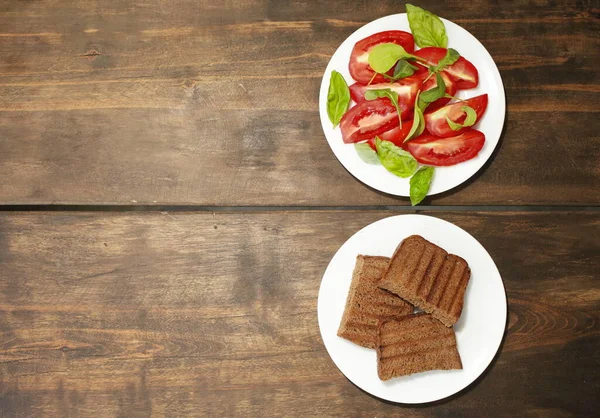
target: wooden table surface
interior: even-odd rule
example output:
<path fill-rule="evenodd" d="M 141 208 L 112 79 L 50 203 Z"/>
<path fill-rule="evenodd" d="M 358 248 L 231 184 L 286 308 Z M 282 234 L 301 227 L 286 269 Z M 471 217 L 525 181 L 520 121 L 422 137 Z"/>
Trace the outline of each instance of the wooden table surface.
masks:
<path fill-rule="evenodd" d="M 508 100 L 505 128 L 498 148 L 483 169 L 463 186 L 427 200 L 416 210 L 406 200 L 370 190 L 345 171 L 325 142 L 318 115 L 318 91 L 324 69 L 337 46 L 356 29 L 375 18 L 404 11 L 404 2 L 384 1 L 150 0 L 138 3 L 121 0 L 24 1 L 8 0 L 0 3 L 0 417 L 361 416 L 592 416 L 597 413 L 600 388 L 600 129 L 600 1 L 552 1 L 422 1 L 417 4 L 463 26 L 484 44 L 500 68 Z M 509 319 L 500 352 L 481 378 L 453 398 L 422 407 L 385 403 L 358 389 L 338 371 L 322 345 L 315 308 L 321 276 L 334 253 L 357 230 L 386 216 L 417 212 L 439 217 L 464 228 L 483 244 L 498 265 L 507 292 Z"/>

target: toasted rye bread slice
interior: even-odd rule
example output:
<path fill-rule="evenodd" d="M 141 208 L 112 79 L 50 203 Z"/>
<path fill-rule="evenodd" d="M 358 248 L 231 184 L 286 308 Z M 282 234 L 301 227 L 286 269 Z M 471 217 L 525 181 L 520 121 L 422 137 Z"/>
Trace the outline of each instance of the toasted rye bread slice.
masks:
<path fill-rule="evenodd" d="M 414 235 L 403 240 L 398 246 L 382 279 L 379 283 L 379 287 L 394 293 L 419 308 L 431 314 L 445 325 L 449 327 L 457 322 L 462 312 L 465 292 L 471 275 L 471 271 L 466 261 L 458 256 L 451 254 L 420 236 Z"/>
<path fill-rule="evenodd" d="M 378 374 L 381 380 L 386 380 L 396 377 L 432 370 L 439 370 L 462 369 L 461 359 L 457 349 L 455 333 L 452 328 L 447 327 L 428 314 L 415 314 L 397 318 L 380 321 L 378 328 L 377 351 L 377 360 Z"/>
<path fill-rule="evenodd" d="M 377 285 L 388 265 L 389 261 L 388 257 L 358 255 L 344 312 L 337 335 L 359 345 L 370 348 L 376 348 L 377 326 L 380 319 L 412 313 L 413 306 L 393 294 L 377 287 Z"/>

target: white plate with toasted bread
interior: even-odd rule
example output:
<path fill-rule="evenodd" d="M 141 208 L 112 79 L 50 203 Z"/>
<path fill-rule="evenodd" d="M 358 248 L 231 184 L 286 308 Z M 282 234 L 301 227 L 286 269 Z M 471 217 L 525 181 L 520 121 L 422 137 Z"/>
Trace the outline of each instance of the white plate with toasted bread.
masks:
<path fill-rule="evenodd" d="M 345 242 L 332 259 L 323 276 L 318 299 L 318 321 L 323 341 L 328 352 L 335 364 L 346 377 L 356 385 L 370 394 L 389 401 L 408 404 L 428 403 L 448 397 L 464 389 L 480 376 L 493 360 L 501 343 L 506 326 L 507 310 L 506 296 L 502 280 L 494 261 L 481 244 L 466 231 L 446 221 L 429 216 L 409 214 L 386 218 L 366 226 Z M 418 235 L 449 253 L 457 255 L 468 263 L 471 273 L 464 295 L 464 305 L 456 323 L 450 328 L 455 334 L 455 344 L 462 362 L 462 370 L 433 370 L 382 380 L 378 372 L 378 351 L 358 345 L 338 335 L 358 255 L 392 257 L 397 247 L 404 239 L 414 235 Z"/>

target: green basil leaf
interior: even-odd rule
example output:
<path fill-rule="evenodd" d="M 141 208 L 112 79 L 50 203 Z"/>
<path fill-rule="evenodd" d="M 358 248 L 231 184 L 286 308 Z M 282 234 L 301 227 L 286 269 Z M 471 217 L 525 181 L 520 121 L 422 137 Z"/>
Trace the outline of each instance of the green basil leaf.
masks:
<path fill-rule="evenodd" d="M 464 128 L 465 127 L 472 126 L 476 123 L 477 119 L 477 115 L 476 110 L 471 107 L 467 105 L 461 107 L 461 110 L 465 112 L 468 115 L 463 123 Z"/>
<path fill-rule="evenodd" d="M 445 56 L 436 65 L 429 68 L 430 72 L 438 72 L 449 66 L 453 64 L 460 58 L 460 54 L 455 50 L 451 48 L 448 48 Z"/>
<path fill-rule="evenodd" d="M 413 75 L 418 68 L 412 65 L 405 59 L 400 59 L 397 63 L 394 69 L 393 79 L 396 80 L 402 79 Z"/>
<path fill-rule="evenodd" d="M 437 85 L 434 87 L 420 94 L 420 100 L 424 103 L 429 104 L 439 99 L 440 98 L 444 97 L 446 86 L 444 81 L 438 72 L 436 78 Z"/>
<path fill-rule="evenodd" d="M 406 6 L 410 28 L 415 40 L 415 43 L 422 48 L 429 46 L 434 46 L 446 48 L 448 40 L 446 33 L 445 27 L 441 19 L 434 14 L 416 6 L 407 3 Z"/>
<path fill-rule="evenodd" d="M 419 106 L 415 106 L 414 111 L 413 124 L 407 136 L 403 142 L 407 142 L 419 136 L 423 133 L 425 126 L 423 111 L 421 110 Z"/>
<path fill-rule="evenodd" d="M 383 141 L 376 137 L 376 142 L 377 154 L 382 164 L 387 170 L 396 175 L 403 178 L 410 177 L 417 169 L 418 163 L 410 153 L 388 141 Z"/>
<path fill-rule="evenodd" d="M 446 98 L 447 98 L 461 102 L 465 102 L 466 101 L 455 96 L 453 96 L 449 94 L 445 93 L 444 96 Z"/>
<path fill-rule="evenodd" d="M 365 162 L 369 164 L 377 165 L 381 164 L 381 163 L 377 154 L 371 147 L 368 143 L 355 143 L 354 145 L 358 155 Z"/>
<path fill-rule="evenodd" d="M 390 76 L 386 74 L 382 74 L 385 78 L 393 82 L 413 75 L 416 70 L 419 68 L 411 64 L 405 59 L 400 59 L 397 63 L 394 68 L 394 75 Z"/>
<path fill-rule="evenodd" d="M 333 124 L 334 128 L 338 125 L 342 117 L 347 110 L 351 101 L 349 88 L 343 76 L 338 72 L 334 70 L 331 74 L 327 100 L 327 113 L 330 120 Z"/>
<path fill-rule="evenodd" d="M 414 174 L 410 180 L 410 198 L 412 206 L 419 204 L 426 196 L 430 188 L 431 183 L 434 172 L 434 167 L 425 166 L 422 167 Z"/>
<path fill-rule="evenodd" d="M 378 98 L 388 98 L 392 103 L 395 107 L 398 115 L 400 126 L 401 128 L 402 124 L 401 115 L 401 111 L 398 104 L 398 93 L 390 89 L 370 89 L 365 92 L 364 96 L 366 100 L 374 100 Z"/>
<path fill-rule="evenodd" d="M 397 44 L 391 43 L 383 43 L 377 45 L 369 51 L 368 62 L 369 64 L 374 71 L 381 74 L 386 73 L 395 65 L 398 60 L 403 59 L 412 58 L 416 59 L 417 57 L 405 51 L 403 47 Z"/>
<path fill-rule="evenodd" d="M 440 69 L 444 69 L 445 67 L 453 65 L 460 57 L 460 54 L 456 50 L 452 48 L 448 48 L 446 54 L 444 58 L 438 62 L 437 67 Z"/>
<path fill-rule="evenodd" d="M 468 106 L 462 106 L 460 109 L 466 113 L 466 118 L 462 124 L 453 121 L 447 116 L 445 117 L 447 122 L 449 126 L 452 130 L 457 131 L 463 128 L 472 126 L 476 123 L 477 119 L 477 113 L 472 107 Z"/>
<path fill-rule="evenodd" d="M 367 89 L 364 96 L 366 100 L 374 100 L 378 98 L 386 98 L 391 99 L 392 103 L 397 104 L 398 97 L 398 93 L 388 88 L 386 89 Z"/>

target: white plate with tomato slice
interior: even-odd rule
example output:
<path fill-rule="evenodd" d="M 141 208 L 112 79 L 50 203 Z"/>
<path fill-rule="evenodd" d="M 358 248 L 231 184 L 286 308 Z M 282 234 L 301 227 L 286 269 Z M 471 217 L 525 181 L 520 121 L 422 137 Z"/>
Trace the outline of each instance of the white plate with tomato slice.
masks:
<path fill-rule="evenodd" d="M 416 161 L 417 167 L 431 166 L 436 169 L 422 197 L 441 193 L 460 185 L 476 173 L 490 157 L 499 141 L 505 118 L 505 94 L 500 74 L 490 54 L 476 38 L 457 24 L 441 18 L 447 38 L 447 48 L 424 45 L 423 49 L 413 43 L 408 16 L 404 13 L 380 18 L 358 29 L 343 42 L 332 57 L 325 71 L 320 90 L 320 117 L 326 138 L 333 152 L 345 168 L 360 181 L 380 191 L 397 196 L 412 196 L 409 178 L 393 174 L 396 163 L 380 165 L 381 153 L 376 145 L 376 139 L 391 142 Z M 394 80 L 394 73 L 402 77 L 399 61 L 386 73 L 376 73 L 370 65 L 374 48 L 382 44 L 400 44 L 408 54 L 415 57 L 406 60 L 413 68 L 413 74 Z M 332 72 L 338 72 L 347 84 L 351 101 L 336 127 L 328 115 L 328 95 Z M 422 93 L 437 87 L 440 77 L 445 84 L 445 95 L 424 106 L 423 119 L 419 122 L 415 110 L 427 95 Z M 361 157 L 355 147 L 355 143 L 368 144 L 374 151 L 376 165 L 368 163 L 369 158 Z M 367 90 L 383 90 L 393 91 L 397 98 L 397 107 L 389 98 L 381 96 L 366 98 Z M 436 72 L 436 64 L 449 57 L 451 49 L 457 51 L 461 57 Z M 417 133 L 412 129 L 415 122 L 418 126 Z M 414 164 L 408 168 L 409 172 L 415 168 Z M 406 171 L 403 162 L 400 169 Z"/>

